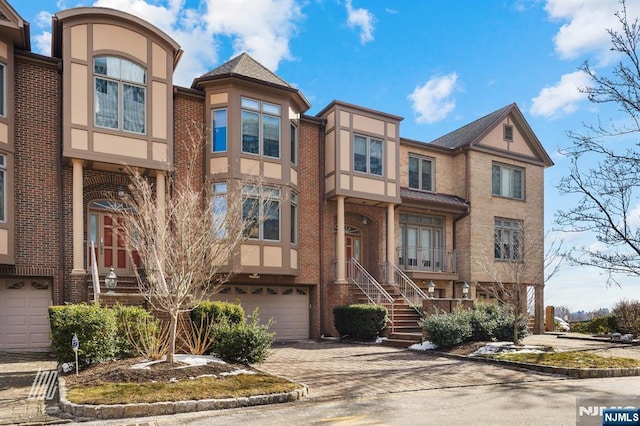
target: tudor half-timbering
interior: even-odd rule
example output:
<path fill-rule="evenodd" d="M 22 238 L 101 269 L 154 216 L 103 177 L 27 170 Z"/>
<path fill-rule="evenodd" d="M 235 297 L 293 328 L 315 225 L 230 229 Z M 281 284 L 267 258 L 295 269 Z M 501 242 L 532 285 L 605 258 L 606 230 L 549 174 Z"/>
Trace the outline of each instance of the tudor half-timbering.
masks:
<path fill-rule="evenodd" d="M 47 305 L 93 300 L 91 269 L 97 269 L 101 282 L 112 267 L 120 280 L 115 295 L 102 295 L 105 302 L 145 303 L 136 289 L 133 269 L 137 261 L 125 252 L 117 210 L 128 207 L 117 199 L 128 189 L 127 167 L 136 168 L 156 184 L 158 205 L 163 205 L 166 178 L 183 174 L 194 135 L 202 134 L 206 141 L 195 178 L 222 199 L 235 188 L 249 206 L 256 194 L 267 197 L 268 211 L 224 268 L 238 272 L 212 299 L 241 302 L 247 314 L 258 306 L 262 320 L 273 318 L 277 339 L 303 339 L 335 334 L 332 311 L 334 305 L 355 302 L 381 303 L 390 309 L 389 334 L 416 333 L 419 310 L 490 298 L 496 270 L 509 286 L 508 265 L 524 261 L 531 266 L 520 283 L 531 289 L 533 331 L 543 330 L 542 246 L 518 239 L 524 229 L 535 241 L 542 239 L 544 169 L 553 164 L 516 105 L 508 105 L 430 143 L 401 138 L 402 117 L 335 100 L 315 115 L 307 115 L 310 105 L 302 93 L 244 53 L 194 79 L 190 88 L 175 86 L 172 75 L 181 55 L 180 45 L 145 20 L 117 10 L 92 7 L 71 9 L 54 14 L 51 57 L 31 53 L 29 26 L 5 0 L 0 0 L 0 75 L 3 85 L 0 115 L 0 350 L 48 347 Z"/>

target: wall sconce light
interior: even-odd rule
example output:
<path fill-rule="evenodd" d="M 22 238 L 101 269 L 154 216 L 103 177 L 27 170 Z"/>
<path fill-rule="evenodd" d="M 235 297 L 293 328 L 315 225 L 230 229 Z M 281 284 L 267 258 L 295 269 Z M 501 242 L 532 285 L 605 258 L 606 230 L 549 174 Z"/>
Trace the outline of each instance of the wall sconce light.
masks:
<path fill-rule="evenodd" d="M 249 275 L 249 278 L 252 279 L 259 279 L 260 277 L 260 275 L 256 273 L 253 273 Z"/>
<path fill-rule="evenodd" d="M 362 219 L 362 223 L 363 225 L 367 225 L 368 221 L 367 217 L 365 216 L 363 216 Z"/>
<path fill-rule="evenodd" d="M 428 296 L 429 298 L 433 298 L 434 297 L 435 285 L 433 281 L 430 281 L 428 285 Z"/>
<path fill-rule="evenodd" d="M 466 299 L 468 298 L 469 289 L 470 287 L 466 281 L 465 281 L 463 285 L 462 286 L 463 298 Z"/>

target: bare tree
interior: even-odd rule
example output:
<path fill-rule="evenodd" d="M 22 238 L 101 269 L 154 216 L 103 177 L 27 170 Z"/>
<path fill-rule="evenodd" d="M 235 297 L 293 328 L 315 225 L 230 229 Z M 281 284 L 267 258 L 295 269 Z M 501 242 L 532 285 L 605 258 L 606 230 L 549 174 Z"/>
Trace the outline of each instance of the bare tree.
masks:
<path fill-rule="evenodd" d="M 560 193 L 579 196 L 579 201 L 575 207 L 556 212 L 556 221 L 563 231 L 594 233 L 598 244 L 571 248 L 565 255 L 572 264 L 597 267 L 608 274 L 607 285 L 618 284 L 615 278 L 616 273 L 640 277 L 640 222 L 635 212 L 640 180 L 640 154 L 637 136 L 640 131 L 640 60 L 638 56 L 638 44 L 640 40 L 640 26 L 637 19 L 629 18 L 624 0 L 616 16 L 621 25 L 621 32 L 612 29 L 608 30 L 612 45 L 611 50 L 618 53 L 621 59 L 614 67 L 611 76 L 598 73 L 586 62 L 579 68 L 591 78 L 592 85 L 581 89 L 593 104 L 614 104 L 623 114 L 623 120 L 612 120 L 607 126 L 600 122 L 596 125 L 584 125 L 584 133 L 573 131 L 567 133 L 573 145 L 563 151 L 570 159 L 569 174 L 561 180 L 558 186 Z M 587 161 L 593 164 L 595 159 L 595 166 L 585 166 Z"/>
<path fill-rule="evenodd" d="M 560 253 L 562 246 L 562 242 L 555 233 L 552 239 L 549 232 L 545 237 L 540 237 L 538 232 L 522 221 L 510 220 L 508 227 L 496 229 L 494 233 L 494 258 L 481 258 L 478 262 L 478 266 L 490 280 L 475 284 L 502 305 L 508 308 L 514 314 L 513 339 L 515 344 L 519 344 L 518 324 L 524 321 L 529 310 L 527 289 L 539 286 L 544 286 L 545 282 L 559 271 L 562 260 Z M 550 240 L 550 244 L 545 251 L 545 240 Z"/>
<path fill-rule="evenodd" d="M 202 163 L 196 160 L 203 149 L 202 137 L 194 137 L 188 149 L 188 159 L 178 177 L 169 179 L 164 197 L 164 203 L 158 201 L 155 184 L 135 170 L 130 170 L 130 194 L 126 201 L 128 208 L 121 213 L 125 223 L 127 247 L 131 254 L 136 253 L 139 263 L 136 273 L 140 291 L 153 308 L 168 315 L 170 319 L 168 361 L 173 363 L 176 347 L 176 334 L 179 315 L 190 310 L 203 300 L 217 291 L 233 272 L 230 268 L 232 256 L 262 218 L 257 213 L 265 202 L 260 196 L 252 193 L 241 196 L 242 183 L 233 181 L 205 182 L 198 176 L 197 169 Z M 249 188 L 260 188 L 256 180 Z M 212 186 L 219 190 L 214 193 Z"/>

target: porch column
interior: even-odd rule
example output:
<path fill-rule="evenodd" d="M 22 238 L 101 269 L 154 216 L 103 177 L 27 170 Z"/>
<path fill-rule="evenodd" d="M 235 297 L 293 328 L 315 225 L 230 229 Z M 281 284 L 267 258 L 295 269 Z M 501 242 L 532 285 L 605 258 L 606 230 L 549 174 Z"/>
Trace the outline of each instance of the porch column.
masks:
<path fill-rule="evenodd" d="M 336 283 L 346 283 L 346 275 L 345 270 L 346 264 L 345 241 L 345 223 L 344 200 L 344 196 L 337 196 L 337 218 L 336 251 L 337 255 L 336 274 Z"/>
<path fill-rule="evenodd" d="M 73 174 L 72 185 L 72 210 L 73 232 L 73 262 L 72 275 L 77 275 L 86 274 L 84 267 L 84 244 L 83 240 L 84 230 L 83 205 L 83 160 L 77 159 L 72 159 Z"/>
<path fill-rule="evenodd" d="M 395 225 L 394 204 L 390 203 L 387 206 L 387 261 L 388 265 L 391 264 L 395 264 L 396 261 L 395 256 Z M 390 267 L 387 266 L 387 275 L 386 279 L 388 283 L 394 283 L 394 275 Z"/>
<path fill-rule="evenodd" d="M 534 289 L 534 331 L 533 329 L 534 334 L 543 334 L 545 330 L 544 329 L 544 318 L 545 314 L 544 309 L 544 284 L 537 284 Z"/>

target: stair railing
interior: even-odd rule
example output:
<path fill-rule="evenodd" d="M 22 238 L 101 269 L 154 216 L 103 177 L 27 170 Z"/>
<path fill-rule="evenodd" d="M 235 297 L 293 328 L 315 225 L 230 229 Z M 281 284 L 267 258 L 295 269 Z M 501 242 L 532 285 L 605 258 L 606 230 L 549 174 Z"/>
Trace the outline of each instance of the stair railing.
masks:
<path fill-rule="evenodd" d="M 425 292 L 421 289 L 401 270 L 397 266 L 391 262 L 387 262 L 385 265 L 385 275 L 389 281 L 408 304 L 419 313 L 422 315 L 423 301 L 427 299 L 428 297 Z"/>
<path fill-rule="evenodd" d="M 361 292 L 366 296 L 370 304 L 378 304 L 386 307 L 388 312 L 392 332 L 394 332 L 394 299 L 360 263 L 354 257 L 347 260 L 347 278 L 352 284 L 356 285 Z"/>

